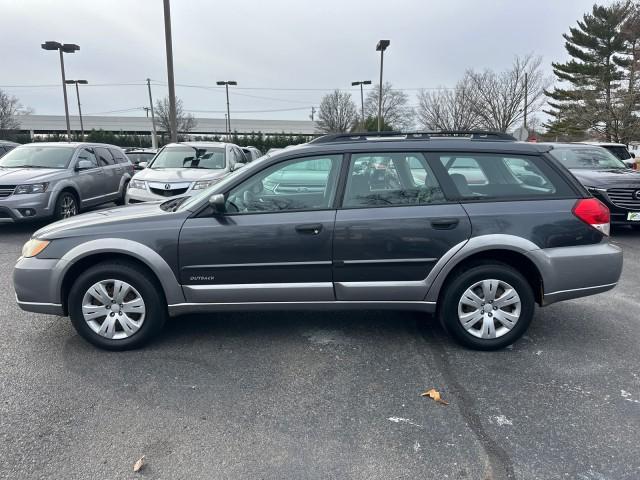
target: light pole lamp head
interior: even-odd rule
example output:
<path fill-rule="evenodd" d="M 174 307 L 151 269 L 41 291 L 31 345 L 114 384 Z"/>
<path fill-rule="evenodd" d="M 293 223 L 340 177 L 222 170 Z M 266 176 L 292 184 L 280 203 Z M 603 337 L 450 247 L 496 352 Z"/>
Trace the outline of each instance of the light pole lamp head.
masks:
<path fill-rule="evenodd" d="M 61 47 L 62 51 L 65 53 L 73 53 L 76 51 L 80 50 L 80 47 L 76 44 L 63 44 Z"/>
<path fill-rule="evenodd" d="M 41 48 L 45 50 L 57 50 L 61 48 L 62 44 L 58 42 L 54 41 L 46 41 L 45 43 L 41 44 Z"/>
<path fill-rule="evenodd" d="M 376 51 L 380 51 L 383 52 L 388 48 L 390 44 L 390 40 L 381 40 L 377 43 L 376 50 Z"/>
<path fill-rule="evenodd" d="M 228 83 L 227 81 L 228 85 L 236 86 L 237 84 L 237 82 L 235 81 L 228 81 Z"/>
<path fill-rule="evenodd" d="M 370 80 L 365 80 L 367 81 L 363 81 L 362 84 L 367 85 L 369 85 L 373 82 Z"/>
<path fill-rule="evenodd" d="M 221 86 L 223 86 L 227 83 L 223 81 L 216 81 L 216 85 Z"/>

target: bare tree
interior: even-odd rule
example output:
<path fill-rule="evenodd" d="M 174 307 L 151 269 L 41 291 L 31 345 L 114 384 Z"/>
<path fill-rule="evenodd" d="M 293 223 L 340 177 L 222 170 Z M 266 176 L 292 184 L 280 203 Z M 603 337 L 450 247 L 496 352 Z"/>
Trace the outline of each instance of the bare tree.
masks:
<path fill-rule="evenodd" d="M 8 94 L 2 90 L 0 90 L 0 134 L 4 134 L 8 131 L 20 129 L 19 115 L 31 113 L 31 109 L 24 109 L 17 97 Z"/>
<path fill-rule="evenodd" d="M 400 129 L 404 130 L 409 129 L 413 126 L 414 122 L 415 113 L 412 107 L 408 104 L 409 100 L 409 96 L 402 90 L 393 89 L 392 84 L 388 83 L 384 83 L 382 90 L 382 116 L 384 124 L 396 129 Z M 377 118 L 378 114 L 379 94 L 379 87 L 377 84 L 373 89 L 368 92 L 365 102 L 365 114 L 367 118 Z"/>
<path fill-rule="evenodd" d="M 545 77 L 541 68 L 542 57 L 529 54 L 523 57 L 516 56 L 511 67 L 507 70 L 497 73 L 488 69 L 480 73 L 469 69 L 465 75 L 470 87 L 472 105 L 481 122 L 482 126 L 489 129 L 505 132 L 523 119 L 525 104 L 525 73 L 527 78 L 527 88 L 528 92 L 526 109 L 528 115 L 540 110 L 545 101 L 545 90 L 550 84 L 550 80 Z"/>
<path fill-rule="evenodd" d="M 339 133 L 348 131 L 357 123 L 357 109 L 351 97 L 351 94 L 337 90 L 324 96 L 321 101 L 318 114 L 317 129 L 325 133 Z"/>
<path fill-rule="evenodd" d="M 474 107 L 470 80 L 466 76 L 457 83 L 454 89 L 439 89 L 432 92 L 421 90 L 418 94 L 417 118 L 420 126 L 426 130 L 472 130 L 481 127 L 481 120 Z"/>
<path fill-rule="evenodd" d="M 165 97 L 164 99 L 156 101 L 155 107 L 155 119 L 157 128 L 162 131 L 166 132 L 170 132 L 170 117 L 169 98 Z M 182 100 L 176 97 L 176 116 L 178 133 L 188 133 L 196 127 L 197 123 L 193 115 L 188 113 L 185 113 Z"/>

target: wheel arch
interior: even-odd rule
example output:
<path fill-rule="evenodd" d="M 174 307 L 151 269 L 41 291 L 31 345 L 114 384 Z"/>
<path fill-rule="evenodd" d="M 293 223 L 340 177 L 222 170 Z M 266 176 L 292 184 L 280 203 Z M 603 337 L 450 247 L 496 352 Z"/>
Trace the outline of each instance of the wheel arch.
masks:
<path fill-rule="evenodd" d="M 60 297 L 66 315 L 68 311 L 66 303 L 71 286 L 78 273 L 91 266 L 101 262 L 118 260 L 131 262 L 143 268 L 152 275 L 161 287 L 165 298 L 168 304 L 181 303 L 185 301 L 182 289 L 172 269 L 159 254 L 147 246 L 130 240 L 109 238 L 93 240 L 76 246 L 64 255 L 56 268 L 53 286 L 56 290 L 53 294 Z"/>

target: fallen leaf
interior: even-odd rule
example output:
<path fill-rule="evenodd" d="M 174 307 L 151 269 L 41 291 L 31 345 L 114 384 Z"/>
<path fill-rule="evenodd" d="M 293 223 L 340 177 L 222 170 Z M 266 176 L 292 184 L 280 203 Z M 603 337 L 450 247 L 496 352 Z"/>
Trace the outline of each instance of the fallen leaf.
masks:
<path fill-rule="evenodd" d="M 145 456 L 144 454 L 141 458 L 136 461 L 133 467 L 133 471 L 135 472 L 139 472 L 144 466 L 145 464 L 144 462 Z"/>
<path fill-rule="evenodd" d="M 432 388 L 432 389 L 428 390 L 420 395 L 424 397 L 429 397 L 433 399 L 435 401 L 444 405 L 448 405 L 449 403 L 441 398 L 441 397 L 440 393 L 436 390 Z"/>

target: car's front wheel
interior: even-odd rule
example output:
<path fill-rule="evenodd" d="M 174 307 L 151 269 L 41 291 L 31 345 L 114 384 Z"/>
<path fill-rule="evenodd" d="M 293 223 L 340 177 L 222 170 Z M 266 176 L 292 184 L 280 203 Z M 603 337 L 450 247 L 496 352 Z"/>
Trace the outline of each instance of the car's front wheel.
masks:
<path fill-rule="evenodd" d="M 167 317 L 166 305 L 159 286 L 149 278 L 149 274 L 141 268 L 129 263 L 110 262 L 96 265 L 80 275 L 71 288 L 68 299 L 68 308 L 72 323 L 78 333 L 89 342 L 103 349 L 116 350 L 134 349 L 141 346 L 147 342 L 162 329 Z"/>
<path fill-rule="evenodd" d="M 57 198 L 55 207 L 54 216 L 55 220 L 60 220 L 72 217 L 79 213 L 79 206 L 78 201 L 75 195 L 68 191 L 63 191 Z"/>
<path fill-rule="evenodd" d="M 507 264 L 497 263 L 479 263 L 459 272 L 454 278 L 445 285 L 439 310 L 440 320 L 446 330 L 462 345 L 479 350 L 493 350 L 503 348 L 513 343 L 525 333 L 533 317 L 535 302 L 531 286 L 519 272 Z"/>

